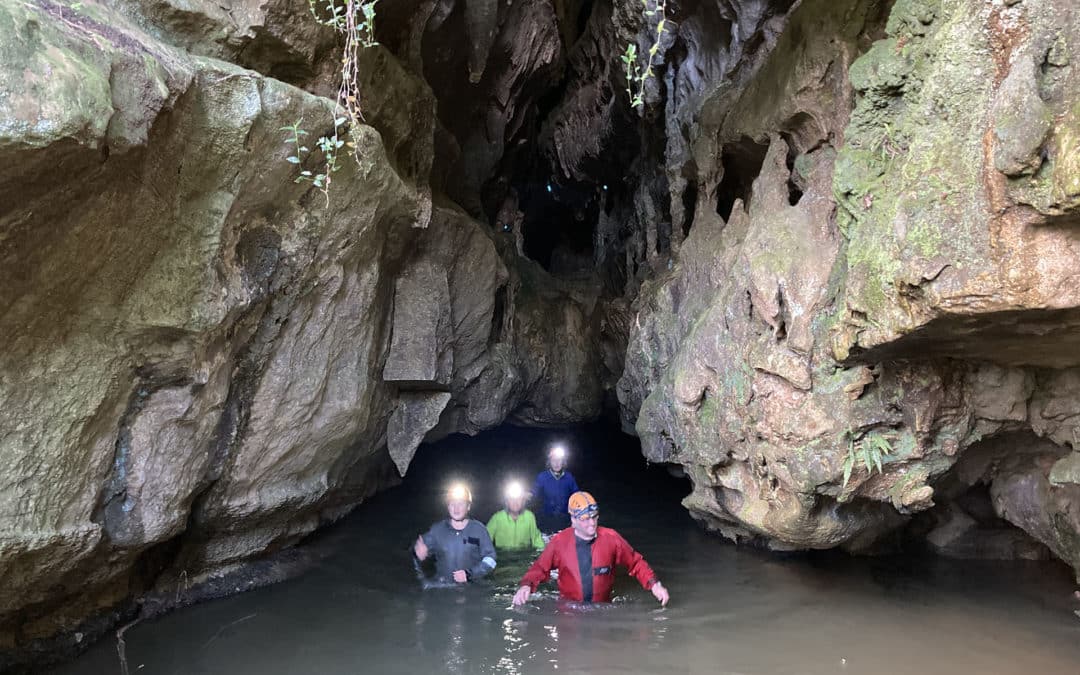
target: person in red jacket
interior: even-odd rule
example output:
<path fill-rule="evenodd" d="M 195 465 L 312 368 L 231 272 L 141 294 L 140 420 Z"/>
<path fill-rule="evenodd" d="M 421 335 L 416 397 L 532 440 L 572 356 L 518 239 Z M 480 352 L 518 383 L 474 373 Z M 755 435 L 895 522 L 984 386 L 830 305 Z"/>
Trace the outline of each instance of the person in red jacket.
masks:
<path fill-rule="evenodd" d="M 590 493 L 579 491 L 570 496 L 568 507 L 572 526 L 554 535 L 543 552 L 521 579 L 520 586 L 513 598 L 513 605 L 523 605 L 539 585 L 548 579 L 553 568 L 558 570 L 558 586 L 561 597 L 568 600 L 590 602 L 610 602 L 613 587 L 615 567 L 622 566 L 664 605 L 669 601 L 669 594 L 642 556 L 637 552 L 614 529 L 598 527 L 598 505 Z"/>

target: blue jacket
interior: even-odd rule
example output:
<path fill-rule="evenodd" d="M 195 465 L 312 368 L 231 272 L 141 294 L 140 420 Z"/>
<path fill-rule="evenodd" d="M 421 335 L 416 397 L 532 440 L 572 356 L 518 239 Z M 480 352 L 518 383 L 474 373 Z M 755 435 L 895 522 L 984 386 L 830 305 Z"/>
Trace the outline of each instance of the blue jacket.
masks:
<path fill-rule="evenodd" d="M 580 490 L 572 474 L 565 470 L 560 478 L 556 479 L 550 470 L 545 470 L 537 475 L 533 490 L 533 496 L 541 501 L 540 512 L 546 514 L 567 515 L 569 496 Z"/>

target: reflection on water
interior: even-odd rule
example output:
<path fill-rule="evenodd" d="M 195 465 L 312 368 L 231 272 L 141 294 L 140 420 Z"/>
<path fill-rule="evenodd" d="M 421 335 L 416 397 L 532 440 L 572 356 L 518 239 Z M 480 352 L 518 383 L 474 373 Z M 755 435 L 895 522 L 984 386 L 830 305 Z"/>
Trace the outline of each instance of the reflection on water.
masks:
<path fill-rule="evenodd" d="M 454 439 L 421 451 L 405 485 L 379 496 L 312 544 L 335 552 L 303 577 L 261 590 L 185 609 L 126 631 L 127 658 L 133 674 L 336 675 L 367 673 L 593 673 L 849 673 L 853 674 L 1008 673 L 1070 674 L 1080 673 L 1080 622 L 1073 615 L 1070 572 L 1060 565 L 963 563 L 932 559 L 851 559 L 836 555 L 779 557 L 734 547 L 699 530 L 678 504 L 682 487 L 655 468 L 646 472 L 632 449 L 595 450 L 610 439 L 578 435 L 574 447 L 594 449 L 595 461 L 571 467 L 582 486 L 595 494 L 603 507 L 603 524 L 616 528 L 647 557 L 671 592 L 673 602 L 665 609 L 625 575 L 616 584 L 617 600 L 609 605 L 565 603 L 549 583 L 523 608 L 513 608 L 510 601 L 531 554 L 501 555 L 499 567 L 482 583 L 466 588 L 421 588 L 410 562 L 409 545 L 441 514 L 440 497 L 446 475 L 473 476 L 476 515 L 486 518 L 499 504 L 485 499 L 510 474 L 531 478 L 546 438 L 538 433 L 508 432 L 476 439 Z M 99 675 L 120 672 L 114 642 L 102 641 L 78 660 L 52 671 L 62 675 Z M 505 461 L 507 447 L 516 447 L 517 463 Z"/>

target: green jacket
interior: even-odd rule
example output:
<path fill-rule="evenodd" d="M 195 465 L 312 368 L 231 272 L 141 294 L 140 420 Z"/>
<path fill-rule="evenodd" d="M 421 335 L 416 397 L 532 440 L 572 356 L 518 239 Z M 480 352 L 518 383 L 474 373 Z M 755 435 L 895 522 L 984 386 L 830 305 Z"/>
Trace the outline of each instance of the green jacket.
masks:
<path fill-rule="evenodd" d="M 532 512 L 526 509 L 515 520 L 511 518 L 508 512 L 504 509 L 499 511 L 492 516 L 487 525 L 487 529 L 496 548 L 501 549 L 525 549 L 530 547 L 539 550 L 544 548 L 544 542 Z"/>

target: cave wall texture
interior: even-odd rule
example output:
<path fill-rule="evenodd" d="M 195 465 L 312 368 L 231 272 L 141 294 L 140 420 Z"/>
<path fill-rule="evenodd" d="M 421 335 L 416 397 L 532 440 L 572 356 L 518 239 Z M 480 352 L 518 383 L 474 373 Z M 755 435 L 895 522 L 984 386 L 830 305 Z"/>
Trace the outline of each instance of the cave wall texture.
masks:
<path fill-rule="evenodd" d="M 689 61 L 673 62 L 666 125 L 681 132 L 666 156 L 674 190 L 695 182 L 695 220 L 674 267 L 646 281 L 639 296 L 619 393 L 626 424 L 635 426 L 650 460 L 682 464 L 695 486 L 685 503 L 693 515 L 730 538 L 785 549 L 842 547 L 868 551 L 908 525 L 919 523 L 933 548 L 958 556 L 1040 557 L 1042 545 L 1080 571 L 1080 368 L 1077 316 L 1080 284 L 1080 175 L 1076 166 L 1080 80 L 1074 61 L 1080 41 L 1080 18 L 1069 1 L 898 0 L 894 2 L 803 2 L 789 11 L 769 53 L 734 95 Z M 986 508 L 1031 536 L 982 527 L 988 518 L 965 498 L 977 486 L 988 493 Z M 759 165 L 752 182 L 723 179 L 728 169 Z M 867 471 L 874 448 L 884 448 L 880 470 Z M 843 476 L 849 452 L 857 458 L 848 481 Z"/>
<path fill-rule="evenodd" d="M 693 483 L 689 513 L 726 537 L 780 549 L 831 548 L 871 552 L 912 531 L 947 556 L 1061 558 L 1080 572 L 1080 68 L 1080 16 L 1071 0 L 673 0 L 644 107 L 629 108 L 619 55 L 628 40 L 648 49 L 651 29 L 636 0 L 379 0 L 378 47 L 363 51 L 358 158 L 335 175 L 330 197 L 295 182 L 281 126 L 329 124 L 339 48 L 334 33 L 313 23 L 304 0 L 0 0 L 0 414 L 0 652 L 14 654 L 73 643 L 75 632 L 136 615 L 139 598 L 185 589 L 289 546 L 403 476 L 419 443 L 504 423 L 554 427 L 589 420 L 614 405 L 650 461 L 679 465 Z M 558 244 L 547 269 L 521 253 L 537 227 L 586 234 L 588 252 Z M 539 223 L 526 217 L 544 183 L 583 222 Z"/>
<path fill-rule="evenodd" d="M 357 156 L 335 174 L 329 201 L 307 184 L 296 185 L 281 127 L 301 119 L 330 128 L 333 64 L 340 59 L 333 33 L 318 30 L 303 0 L 234 3 L 227 12 L 216 2 L 4 2 L 0 3 L 0 158 L 0 336 L 0 458 L 0 650 L 56 647 L 44 641 L 97 617 L 106 623 L 136 612 L 132 599 L 157 590 L 172 595 L 255 557 L 284 548 L 402 476 L 419 442 L 454 432 L 476 433 L 512 417 L 523 424 L 566 425 L 596 417 L 602 400 L 594 299 L 562 287 L 541 268 L 520 257 L 442 191 L 453 166 L 478 160 L 467 138 L 460 143 L 442 127 L 433 90 L 407 60 L 379 46 L 363 52 L 366 100 Z M 386 27 L 407 35 L 420 13 L 410 11 Z"/>

